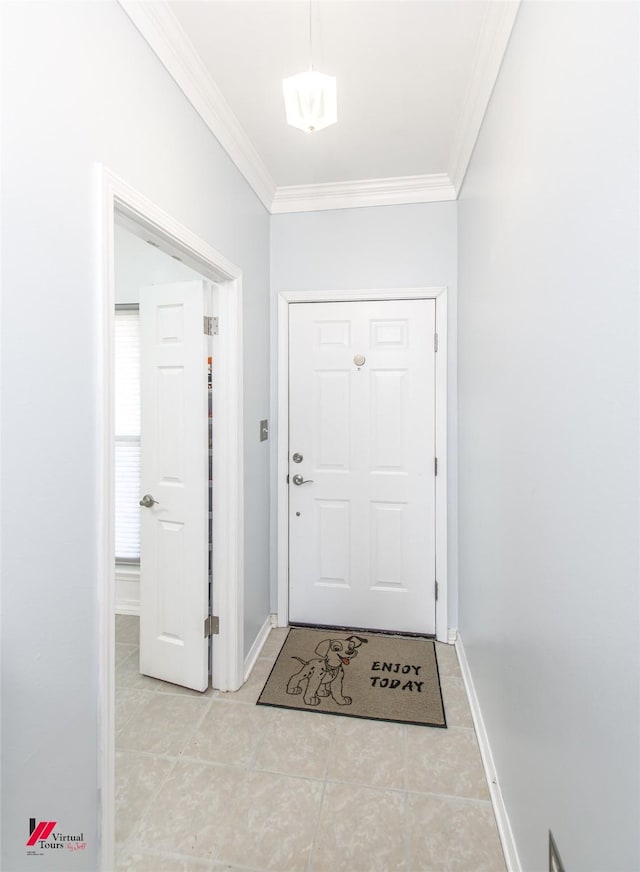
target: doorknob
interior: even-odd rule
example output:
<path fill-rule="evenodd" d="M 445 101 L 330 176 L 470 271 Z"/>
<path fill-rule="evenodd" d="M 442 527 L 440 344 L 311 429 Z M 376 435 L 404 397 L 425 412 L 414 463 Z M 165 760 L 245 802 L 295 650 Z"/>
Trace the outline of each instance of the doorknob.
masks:
<path fill-rule="evenodd" d="M 153 498 L 151 494 L 146 494 L 139 500 L 139 505 L 146 508 L 151 508 L 154 504 L 158 504 L 158 501 Z"/>
<path fill-rule="evenodd" d="M 307 483 L 313 483 L 313 480 L 304 480 L 303 476 L 299 474 L 297 474 L 293 476 L 292 480 L 294 484 L 299 486 L 300 485 Z"/>

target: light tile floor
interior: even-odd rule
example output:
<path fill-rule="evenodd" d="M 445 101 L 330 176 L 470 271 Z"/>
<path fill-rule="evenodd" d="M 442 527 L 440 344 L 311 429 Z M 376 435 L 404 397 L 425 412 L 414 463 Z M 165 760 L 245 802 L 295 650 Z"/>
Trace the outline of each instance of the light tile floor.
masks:
<path fill-rule="evenodd" d="M 255 706 L 255 702 L 286 635 L 286 630 L 272 630 L 249 681 L 237 693 L 227 694 L 211 690 L 201 694 L 138 675 L 138 618 L 118 615 L 116 679 L 116 847 L 118 872 L 173 872 L 195 870 L 257 870 L 261 872 L 436 872 L 504 872 L 505 867 L 465 691 L 454 648 L 436 645 L 448 724 L 446 730 Z"/>

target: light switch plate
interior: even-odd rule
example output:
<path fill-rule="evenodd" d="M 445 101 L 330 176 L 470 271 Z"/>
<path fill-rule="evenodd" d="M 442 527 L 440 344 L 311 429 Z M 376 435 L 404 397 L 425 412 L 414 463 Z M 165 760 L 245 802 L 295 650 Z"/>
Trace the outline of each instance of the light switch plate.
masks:
<path fill-rule="evenodd" d="M 268 425 L 268 421 L 269 420 L 265 419 L 260 421 L 260 441 L 267 441 L 269 433 Z"/>

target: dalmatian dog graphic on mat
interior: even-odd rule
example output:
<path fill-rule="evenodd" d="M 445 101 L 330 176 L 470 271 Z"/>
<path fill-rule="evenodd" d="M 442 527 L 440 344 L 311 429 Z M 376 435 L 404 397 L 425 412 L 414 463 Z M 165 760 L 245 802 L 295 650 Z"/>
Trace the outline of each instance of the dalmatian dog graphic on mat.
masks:
<path fill-rule="evenodd" d="M 304 704 L 311 706 L 319 706 L 322 697 L 331 697 L 339 705 L 350 705 L 352 701 L 351 697 L 343 695 L 342 690 L 344 675 L 344 669 L 357 654 L 357 648 L 369 640 L 356 636 L 351 636 L 345 639 L 326 639 L 320 642 L 314 652 L 319 656 L 306 661 L 301 658 L 294 656 L 303 666 L 292 675 L 287 684 L 287 693 L 293 695 L 303 694 Z"/>

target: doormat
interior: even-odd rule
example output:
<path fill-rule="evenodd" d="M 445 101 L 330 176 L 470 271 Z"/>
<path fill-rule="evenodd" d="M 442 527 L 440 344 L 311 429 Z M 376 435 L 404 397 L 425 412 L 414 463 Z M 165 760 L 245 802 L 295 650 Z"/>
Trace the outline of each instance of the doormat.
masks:
<path fill-rule="evenodd" d="M 276 707 L 446 728 L 446 723 L 434 642 L 426 639 L 347 630 L 299 628 L 292 627 L 256 704 Z"/>

